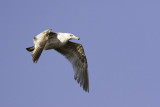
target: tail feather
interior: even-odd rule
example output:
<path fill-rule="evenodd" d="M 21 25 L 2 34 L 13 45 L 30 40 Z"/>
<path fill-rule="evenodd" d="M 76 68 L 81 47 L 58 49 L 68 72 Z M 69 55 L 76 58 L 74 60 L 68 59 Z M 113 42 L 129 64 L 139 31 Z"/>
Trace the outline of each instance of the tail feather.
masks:
<path fill-rule="evenodd" d="M 27 51 L 31 52 L 36 48 L 33 46 L 31 47 L 26 48 Z"/>

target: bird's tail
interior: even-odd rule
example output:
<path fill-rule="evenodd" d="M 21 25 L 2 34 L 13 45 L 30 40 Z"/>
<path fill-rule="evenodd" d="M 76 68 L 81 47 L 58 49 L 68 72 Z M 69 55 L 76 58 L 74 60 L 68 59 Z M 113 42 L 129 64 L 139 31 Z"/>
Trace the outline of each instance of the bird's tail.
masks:
<path fill-rule="evenodd" d="M 27 51 L 31 52 L 36 48 L 33 46 L 31 47 L 26 48 Z"/>

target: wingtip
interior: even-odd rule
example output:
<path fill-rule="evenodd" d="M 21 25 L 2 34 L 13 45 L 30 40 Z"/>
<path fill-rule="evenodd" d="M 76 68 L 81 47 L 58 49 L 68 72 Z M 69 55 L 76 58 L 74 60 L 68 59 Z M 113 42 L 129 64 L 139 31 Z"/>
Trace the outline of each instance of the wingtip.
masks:
<path fill-rule="evenodd" d="M 88 92 L 86 93 L 89 93 L 89 89 L 88 89 L 84 91 Z"/>
<path fill-rule="evenodd" d="M 33 57 L 32 59 L 33 63 L 37 63 L 38 61 L 39 60 L 35 60 Z"/>
<path fill-rule="evenodd" d="M 84 90 L 85 91 L 89 93 L 89 87 L 85 88 L 83 88 Z"/>

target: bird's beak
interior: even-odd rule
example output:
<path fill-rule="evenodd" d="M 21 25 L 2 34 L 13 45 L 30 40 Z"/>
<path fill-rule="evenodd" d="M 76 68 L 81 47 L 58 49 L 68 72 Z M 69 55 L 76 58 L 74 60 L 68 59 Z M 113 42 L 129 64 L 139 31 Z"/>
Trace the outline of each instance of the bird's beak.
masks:
<path fill-rule="evenodd" d="M 74 39 L 80 40 L 80 38 L 75 36 L 71 37 Z"/>

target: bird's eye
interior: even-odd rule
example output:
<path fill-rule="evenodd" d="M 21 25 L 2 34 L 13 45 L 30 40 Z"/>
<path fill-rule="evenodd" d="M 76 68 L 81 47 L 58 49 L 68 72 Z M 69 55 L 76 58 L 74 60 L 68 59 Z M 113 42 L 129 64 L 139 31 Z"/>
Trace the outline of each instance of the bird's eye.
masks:
<path fill-rule="evenodd" d="M 73 37 L 72 33 L 70 36 Z"/>

